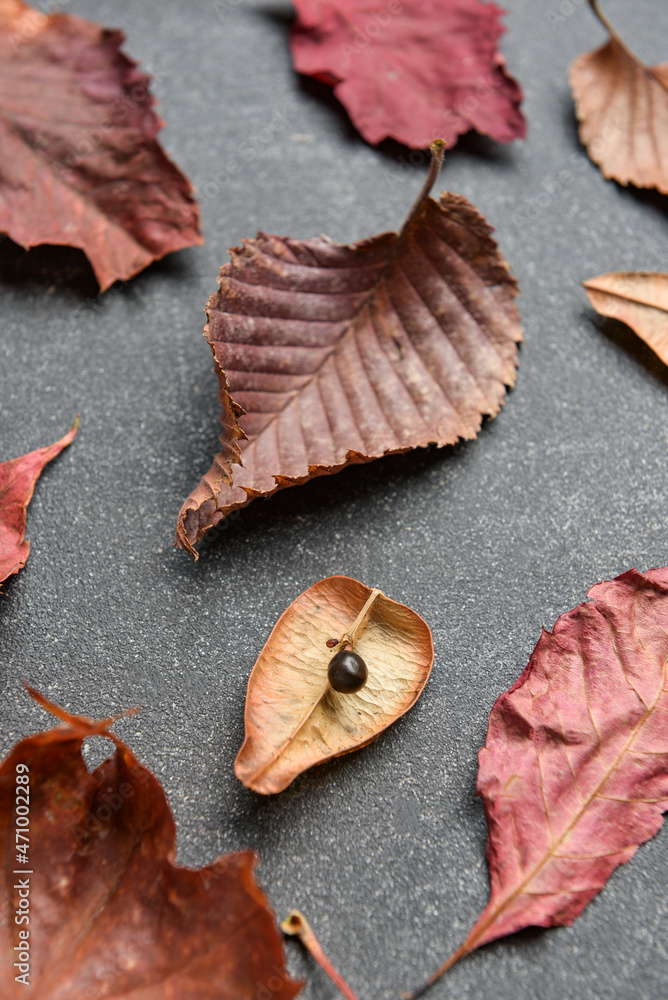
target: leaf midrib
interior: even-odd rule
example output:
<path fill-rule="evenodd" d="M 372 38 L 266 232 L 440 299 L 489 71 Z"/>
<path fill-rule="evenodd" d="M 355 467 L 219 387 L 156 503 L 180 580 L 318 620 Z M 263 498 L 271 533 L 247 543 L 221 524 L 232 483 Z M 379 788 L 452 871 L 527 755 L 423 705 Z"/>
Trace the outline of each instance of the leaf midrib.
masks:
<path fill-rule="evenodd" d="M 650 302 L 644 301 L 632 295 L 628 295 L 596 285 L 591 282 L 584 282 L 585 288 L 598 294 L 608 295 L 622 302 L 626 302 L 632 305 L 642 308 L 653 309 L 660 313 L 664 313 L 668 316 L 668 306 L 660 305 L 656 305 Z"/>

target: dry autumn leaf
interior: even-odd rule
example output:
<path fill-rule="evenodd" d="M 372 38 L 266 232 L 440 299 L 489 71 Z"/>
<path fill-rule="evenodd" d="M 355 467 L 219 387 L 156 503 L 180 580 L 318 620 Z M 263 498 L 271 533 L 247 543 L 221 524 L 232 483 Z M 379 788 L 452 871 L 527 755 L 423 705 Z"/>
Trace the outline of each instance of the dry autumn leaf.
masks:
<path fill-rule="evenodd" d="M 570 80 L 580 126 L 579 135 L 591 158 L 600 168 L 605 177 L 614 179 L 623 185 L 633 184 L 638 187 L 655 188 L 668 195 L 668 63 L 652 67 L 645 66 L 622 40 L 600 10 L 596 0 L 589 0 L 591 7 L 610 34 L 610 40 L 599 49 L 576 57 L 570 68 Z"/>
<path fill-rule="evenodd" d="M 614 272 L 596 277 L 583 282 L 591 304 L 600 314 L 623 321 L 636 332 L 655 352 L 664 363 L 668 364 L 668 274 L 645 272 Z"/>
<path fill-rule="evenodd" d="M 103 290 L 118 279 L 127 279 L 167 253 L 201 242 L 198 210 L 188 178 L 173 164 L 155 138 L 163 123 L 153 110 L 154 100 L 148 90 L 149 78 L 119 51 L 125 36 L 69 14 L 45 14 L 18 0 L 0 0 L 0 230 L 26 248 L 45 243 L 80 247 L 87 255 Z"/>
<path fill-rule="evenodd" d="M 256 498 L 360 462 L 434 443 L 441 446 L 476 437 L 484 416 L 495 417 L 516 376 L 517 344 L 523 338 L 514 301 L 518 286 L 490 234 L 493 230 L 466 198 L 445 192 L 438 203 L 428 196 L 443 156 L 443 143 L 433 143 L 431 169 L 423 189 L 400 232 L 382 234 L 348 247 L 323 238 L 301 241 L 262 234 L 231 251 L 232 261 L 221 269 L 219 290 L 208 300 L 206 334 L 212 349 L 220 384 L 222 446 L 212 466 L 180 510 L 175 543 L 195 554 L 194 544 L 226 515 Z"/>
<path fill-rule="evenodd" d="M 389 137 L 415 149 L 425 149 L 438 135 L 444 137 L 447 148 L 453 146 L 461 134 L 473 129 L 506 143 L 526 135 L 526 122 L 520 108 L 523 92 L 515 79 L 509 75 L 497 46 L 504 29 L 499 21 L 503 12 L 497 5 L 476 0 L 440 0 L 439 4 L 422 0 L 366 0 L 294 0 L 298 16 L 290 38 L 295 69 L 330 85 L 364 138 L 374 145 Z"/>
<path fill-rule="evenodd" d="M 464 943 L 426 985 L 431 984 L 460 958 L 484 944 L 530 926 L 548 927 L 571 924 L 604 886 L 614 869 L 632 858 L 638 846 L 658 833 L 668 800 L 668 567 L 643 574 L 634 570 L 593 587 L 588 594 L 590 601 L 559 617 L 552 633 L 544 631 L 522 676 L 497 701 L 490 714 L 486 745 L 480 752 L 477 792 L 483 798 L 489 829 L 487 853 L 491 884 L 490 901 Z"/>
<path fill-rule="evenodd" d="M 45 465 L 58 455 L 61 451 L 71 443 L 77 431 L 78 420 L 64 437 L 54 444 L 0 464 L 0 583 L 19 571 L 25 564 L 30 551 L 30 543 L 25 539 L 27 507 L 32 497 L 35 485 Z"/>
<path fill-rule="evenodd" d="M 306 590 L 287 609 L 276 624 L 250 675 L 246 704 L 245 739 L 235 763 L 235 773 L 246 786 L 264 794 L 280 792 L 304 769 L 368 744 L 416 702 L 428 678 L 433 661 L 433 645 L 430 629 L 418 613 L 353 579 L 336 575 L 323 580 Z M 339 675 L 341 658 L 347 658 L 346 649 L 365 662 L 369 677 L 361 687 L 347 684 L 349 674 Z M 337 659 L 328 671 L 331 658 Z"/>
<path fill-rule="evenodd" d="M 198 871 L 174 865 L 176 828 L 161 785 L 109 729 L 114 720 L 95 721 L 63 712 L 32 691 L 37 700 L 65 724 L 20 741 L 0 766 L 0 844 L 3 884 L 0 902 L 0 994 L 4 1000 L 108 998 L 116 1000 L 238 1000 L 291 1000 L 301 988 L 286 972 L 280 935 L 266 899 L 252 875 L 256 859 L 252 852 L 233 853 Z M 114 754 L 90 774 L 81 753 L 83 740 L 92 735 L 108 737 L 115 745 Z M 30 920 L 16 922 L 26 912 Z"/>

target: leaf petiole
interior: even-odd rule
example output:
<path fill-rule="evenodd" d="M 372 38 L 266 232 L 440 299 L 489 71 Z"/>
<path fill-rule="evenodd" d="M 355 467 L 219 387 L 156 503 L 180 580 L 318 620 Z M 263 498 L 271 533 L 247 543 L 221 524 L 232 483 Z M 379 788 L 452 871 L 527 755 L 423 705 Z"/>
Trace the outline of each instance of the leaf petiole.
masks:
<path fill-rule="evenodd" d="M 348 645 L 353 646 L 357 633 L 366 621 L 367 616 L 370 609 L 376 599 L 382 592 L 378 589 L 374 588 L 354 622 L 352 626 L 342 637 L 339 644 L 344 648 Z"/>
<path fill-rule="evenodd" d="M 425 200 L 429 195 L 434 184 L 440 172 L 443 163 L 446 144 L 444 139 L 436 139 L 430 145 L 431 161 L 429 171 L 422 188 L 398 234 L 400 238 L 404 234 L 422 206 Z"/>
<path fill-rule="evenodd" d="M 310 953 L 333 982 L 347 1000 L 358 1000 L 356 995 L 333 966 L 325 954 L 320 944 L 308 922 L 301 912 L 297 910 L 292 910 L 286 919 L 280 924 L 281 928 L 286 935 L 297 936 L 303 945 Z"/>

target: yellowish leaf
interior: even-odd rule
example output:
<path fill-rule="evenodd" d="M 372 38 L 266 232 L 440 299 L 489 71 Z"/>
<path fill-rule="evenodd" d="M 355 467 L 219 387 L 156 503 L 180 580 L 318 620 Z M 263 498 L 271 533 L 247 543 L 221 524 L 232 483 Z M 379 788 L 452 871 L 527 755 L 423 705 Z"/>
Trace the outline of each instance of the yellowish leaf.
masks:
<path fill-rule="evenodd" d="M 637 333 L 655 352 L 664 363 L 668 364 L 668 274 L 644 272 L 615 272 L 596 277 L 583 282 L 591 303 L 596 310 L 603 315 L 623 321 Z"/>
<path fill-rule="evenodd" d="M 246 705 L 246 737 L 235 763 L 235 773 L 246 786 L 265 794 L 280 792 L 304 769 L 368 744 L 415 703 L 427 681 L 433 661 L 433 646 L 430 628 L 416 612 L 353 579 L 337 575 L 320 581 L 301 594 L 285 611 L 274 628 L 250 675 Z M 328 666 L 333 656 L 346 647 L 362 658 L 368 668 L 368 679 L 358 692 L 344 694 L 332 689 L 328 679 Z"/>

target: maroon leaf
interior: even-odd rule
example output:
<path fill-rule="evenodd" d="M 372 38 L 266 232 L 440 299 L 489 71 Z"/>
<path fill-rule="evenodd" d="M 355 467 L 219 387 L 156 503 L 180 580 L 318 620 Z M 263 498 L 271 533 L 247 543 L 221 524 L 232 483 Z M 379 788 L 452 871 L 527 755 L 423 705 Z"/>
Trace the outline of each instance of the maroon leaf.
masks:
<path fill-rule="evenodd" d="M 0 0 L 0 230 L 25 247 L 46 243 L 79 247 L 87 254 L 103 291 L 117 279 L 126 279 L 169 252 L 201 242 L 198 211 L 189 182 L 165 154 L 155 137 L 163 124 L 154 111 L 148 77 L 120 52 L 123 34 L 67 14 L 45 15 L 19 0 Z"/>
<path fill-rule="evenodd" d="M 490 235 L 492 229 L 466 198 L 445 192 L 438 203 L 427 196 L 443 156 L 443 144 L 435 143 L 432 169 L 423 190 L 400 232 L 382 234 L 348 247 L 323 238 L 303 241 L 262 234 L 231 251 L 233 260 L 221 269 L 219 291 L 208 301 L 206 330 L 219 376 L 222 417 L 221 449 L 210 470 L 182 507 L 177 524 L 176 543 L 190 551 L 205 532 L 232 511 L 280 489 L 385 455 L 435 443 L 441 446 L 477 436 L 484 415 L 497 415 L 507 387 L 514 384 L 521 331 L 514 302 L 517 285 Z"/>
<path fill-rule="evenodd" d="M 430 984 L 462 956 L 488 942 L 531 925 L 546 927 L 571 924 L 601 889 L 617 866 L 631 860 L 639 845 L 654 836 L 662 825 L 662 814 L 668 807 L 668 567 L 643 574 L 633 570 L 589 590 L 590 601 L 559 617 L 552 633 L 544 631 L 524 673 L 497 701 L 490 714 L 486 746 L 481 750 L 477 789 L 484 802 L 489 829 L 487 853 L 491 884 L 490 901 L 466 940 L 431 980 Z"/>
<path fill-rule="evenodd" d="M 281 937 L 266 899 L 252 875 L 256 860 L 252 852 L 232 853 L 197 871 L 175 865 L 175 824 L 160 783 L 109 729 L 114 719 L 95 721 L 63 712 L 32 691 L 38 701 L 64 721 L 63 725 L 20 741 L 0 766 L 0 852 L 3 884 L 0 896 L 0 996 L 5 1000 L 78 1000 L 82 998 L 125 1000 L 291 1000 L 301 988 L 285 969 Z M 107 736 L 116 745 L 114 754 L 90 774 L 80 751 L 85 737 Z M 14 922 L 16 914 L 26 913 L 30 921 Z"/>
<path fill-rule="evenodd" d="M 30 549 L 30 544 L 25 538 L 27 508 L 33 493 L 35 485 L 45 465 L 49 462 L 71 443 L 77 431 L 78 419 L 70 431 L 60 440 L 52 445 L 0 464 L 0 583 L 19 571 L 25 565 Z"/>
<path fill-rule="evenodd" d="M 333 86 L 336 95 L 365 139 L 374 145 L 389 137 L 413 148 L 424 149 L 437 137 L 444 137 L 447 148 L 455 144 L 459 135 L 473 129 L 505 143 L 526 135 L 526 122 L 519 108 L 523 94 L 517 81 L 507 73 L 505 61 L 496 47 L 503 28 L 500 23 L 501 7 L 478 0 L 392 0 L 388 3 L 375 0 L 294 0 L 298 17 L 292 32 L 291 45 L 295 69 Z"/>

